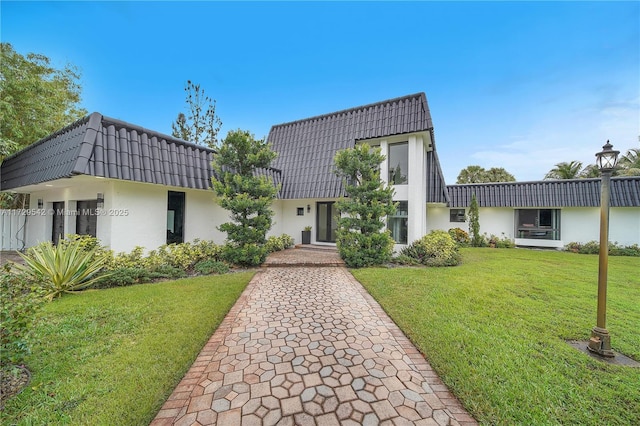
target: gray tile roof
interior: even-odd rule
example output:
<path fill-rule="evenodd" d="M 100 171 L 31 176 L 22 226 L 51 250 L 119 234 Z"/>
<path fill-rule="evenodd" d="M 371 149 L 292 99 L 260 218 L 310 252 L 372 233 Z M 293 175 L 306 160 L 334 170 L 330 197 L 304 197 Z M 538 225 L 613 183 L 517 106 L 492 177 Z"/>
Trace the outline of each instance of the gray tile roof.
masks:
<path fill-rule="evenodd" d="M 447 186 L 450 197 L 450 207 L 469 207 L 471 200 L 472 194 L 475 193 L 480 207 L 539 207 L 600 207 L 601 179 L 597 179 L 551 180 L 528 182 L 496 183 L 455 185 Z M 640 177 L 616 177 L 611 179 L 611 207 L 640 207 Z"/>
<path fill-rule="evenodd" d="M 4 159 L 1 168 L 0 189 L 6 190 L 68 177 L 80 174 L 197 189 L 205 189 L 210 187 L 212 150 L 206 147 L 196 145 L 131 124 L 94 113 Z"/>
<path fill-rule="evenodd" d="M 425 93 L 415 94 L 292 122 L 276 125 L 271 128 L 268 139 L 278 156 L 273 166 L 283 171 L 281 198 L 289 199 L 312 198 L 334 198 L 344 195 L 342 181 L 334 173 L 333 159 L 338 150 L 354 147 L 357 141 L 374 138 L 424 131 L 430 131 L 433 139 L 433 127 Z M 427 197 L 430 202 L 448 202 L 444 181 L 435 150 L 428 153 L 427 163 L 428 169 L 428 186 Z"/>

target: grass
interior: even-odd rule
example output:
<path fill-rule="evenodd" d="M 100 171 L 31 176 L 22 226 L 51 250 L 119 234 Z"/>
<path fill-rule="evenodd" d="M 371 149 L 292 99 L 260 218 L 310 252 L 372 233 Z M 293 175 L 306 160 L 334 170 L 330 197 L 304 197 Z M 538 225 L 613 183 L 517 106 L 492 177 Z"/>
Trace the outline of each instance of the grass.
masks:
<path fill-rule="evenodd" d="M 440 376 L 475 418 L 484 424 L 525 424 L 640 425 L 640 369 L 605 364 L 591 358 L 568 345 L 565 340 L 587 340 L 596 320 L 598 257 L 561 252 L 497 249 L 464 249 L 462 266 L 450 268 L 374 268 L 351 271 L 424 354 Z M 607 328 L 611 334 L 613 349 L 640 361 L 640 258 L 610 256 L 607 315 Z"/>
<path fill-rule="evenodd" d="M 32 383 L 20 395 L 8 401 L 0 416 L 0 423 L 32 425 L 38 424 L 118 425 L 148 424 L 188 369 L 203 346 L 234 303 L 251 278 L 252 272 L 202 277 L 167 282 L 85 292 L 66 296 L 45 306 L 41 320 L 36 327 L 37 343 L 26 363 L 32 372 Z"/>

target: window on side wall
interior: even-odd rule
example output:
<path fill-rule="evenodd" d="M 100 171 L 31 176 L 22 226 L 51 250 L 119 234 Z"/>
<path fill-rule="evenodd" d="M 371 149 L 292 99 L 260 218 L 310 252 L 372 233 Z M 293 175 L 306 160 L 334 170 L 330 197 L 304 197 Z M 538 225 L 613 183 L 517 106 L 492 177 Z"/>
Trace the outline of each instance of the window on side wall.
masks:
<path fill-rule="evenodd" d="M 519 209 L 515 211 L 516 217 L 516 232 L 517 238 L 530 239 L 560 240 L 560 209 Z"/>
<path fill-rule="evenodd" d="M 465 209 L 450 209 L 450 222 L 465 222 L 466 217 L 465 214 Z"/>
<path fill-rule="evenodd" d="M 388 164 L 388 173 L 389 171 L 388 181 L 390 185 L 401 185 L 408 184 L 408 143 L 405 142 L 391 144 L 389 145 Z"/>
<path fill-rule="evenodd" d="M 407 244 L 408 226 L 408 201 L 400 201 L 395 214 L 388 217 L 388 228 L 391 232 L 391 236 L 397 244 Z"/>

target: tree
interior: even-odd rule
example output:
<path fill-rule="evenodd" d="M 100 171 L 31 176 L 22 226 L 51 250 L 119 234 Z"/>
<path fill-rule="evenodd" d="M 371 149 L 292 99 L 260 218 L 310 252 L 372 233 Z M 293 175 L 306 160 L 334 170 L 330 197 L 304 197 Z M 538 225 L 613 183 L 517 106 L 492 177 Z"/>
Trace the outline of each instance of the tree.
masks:
<path fill-rule="evenodd" d="M 336 153 L 334 160 L 337 175 L 343 178 L 347 197 L 338 201 L 337 207 L 342 217 L 338 220 L 337 245 L 340 255 L 349 267 L 361 267 L 384 263 L 390 260 L 394 243 L 389 230 L 382 230 L 385 226 L 384 217 L 395 213 L 396 207 L 393 201 L 393 189 L 385 185 L 380 178 L 380 165 L 385 158 L 381 153 L 379 148 L 372 148 L 366 144 L 360 144 L 353 148 L 341 150 Z"/>
<path fill-rule="evenodd" d="M 515 177 L 504 168 L 493 167 L 487 170 L 485 174 L 486 178 L 485 182 L 512 182 L 516 181 Z"/>
<path fill-rule="evenodd" d="M 487 170 L 480 166 L 476 165 L 472 165 L 461 170 L 457 178 L 456 184 L 484 183 L 493 182 L 511 182 L 516 181 L 515 177 L 504 168 L 493 167 Z"/>
<path fill-rule="evenodd" d="M 591 164 L 587 166 L 580 172 L 579 177 L 582 178 L 597 178 L 601 177 L 601 173 L 597 165 L 595 164 Z"/>
<path fill-rule="evenodd" d="M 564 162 L 558 163 L 545 175 L 544 180 L 555 180 L 574 179 L 579 178 L 582 170 L 582 163 L 578 161 L 573 161 L 569 162 Z"/>
<path fill-rule="evenodd" d="M 479 183 L 484 182 L 484 176 L 486 172 L 484 168 L 478 165 L 472 165 L 461 170 L 457 178 L 456 184 L 460 184 Z"/>
<path fill-rule="evenodd" d="M 81 99 L 80 74 L 76 67 L 68 64 L 62 70 L 51 67 L 49 58 L 41 54 L 29 53 L 25 56 L 18 54 L 10 43 L 0 43 L 0 161 L 5 157 L 47 136 L 57 130 L 86 115 L 87 111 L 79 106 Z"/>
<path fill-rule="evenodd" d="M 266 243 L 266 234 L 271 227 L 273 214 L 271 205 L 278 191 L 272 180 L 259 174 L 260 170 L 269 169 L 271 163 L 277 155 L 264 140 L 256 140 L 249 131 L 235 130 L 228 133 L 220 148 L 213 156 L 214 175 L 212 182 L 218 204 L 225 209 L 230 211 L 231 222 L 224 223 L 217 229 L 227 233 L 228 238 L 224 250 L 225 259 L 234 264 L 253 266 L 263 263 L 267 254 Z"/>
<path fill-rule="evenodd" d="M 475 247 L 481 247 L 484 241 L 482 235 L 480 234 L 479 213 L 479 207 L 475 193 L 473 192 L 468 214 L 469 222 L 469 226 L 471 241 L 471 245 Z"/>
<path fill-rule="evenodd" d="M 180 112 L 172 126 L 172 136 L 198 144 L 205 145 L 211 148 L 217 148 L 218 144 L 217 135 L 222 125 L 222 121 L 216 114 L 216 101 L 206 95 L 204 90 L 198 85 L 189 80 L 184 89 L 187 94 L 186 102 L 188 109 L 188 116 Z"/>
<path fill-rule="evenodd" d="M 633 148 L 628 150 L 626 154 L 621 157 L 618 164 L 619 164 L 620 170 L 619 174 L 625 176 L 640 176 L 640 148 Z"/>

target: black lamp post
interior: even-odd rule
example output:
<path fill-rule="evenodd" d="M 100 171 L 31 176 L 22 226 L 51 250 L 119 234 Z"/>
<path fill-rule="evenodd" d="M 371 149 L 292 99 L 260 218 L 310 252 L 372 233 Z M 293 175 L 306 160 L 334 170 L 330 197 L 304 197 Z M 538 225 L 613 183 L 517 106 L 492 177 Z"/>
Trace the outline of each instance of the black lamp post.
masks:
<path fill-rule="evenodd" d="M 607 283 L 608 261 L 608 241 L 609 219 L 610 187 L 610 180 L 612 172 L 617 163 L 619 151 L 612 150 L 612 146 L 608 141 L 603 147 L 603 151 L 596 154 L 596 161 L 602 175 L 601 184 L 601 204 L 600 227 L 599 270 L 598 280 L 597 325 L 593 327 L 590 339 L 588 345 L 589 350 L 601 356 L 608 357 L 616 356 L 611 348 L 610 335 L 606 328 L 606 299 Z"/>

